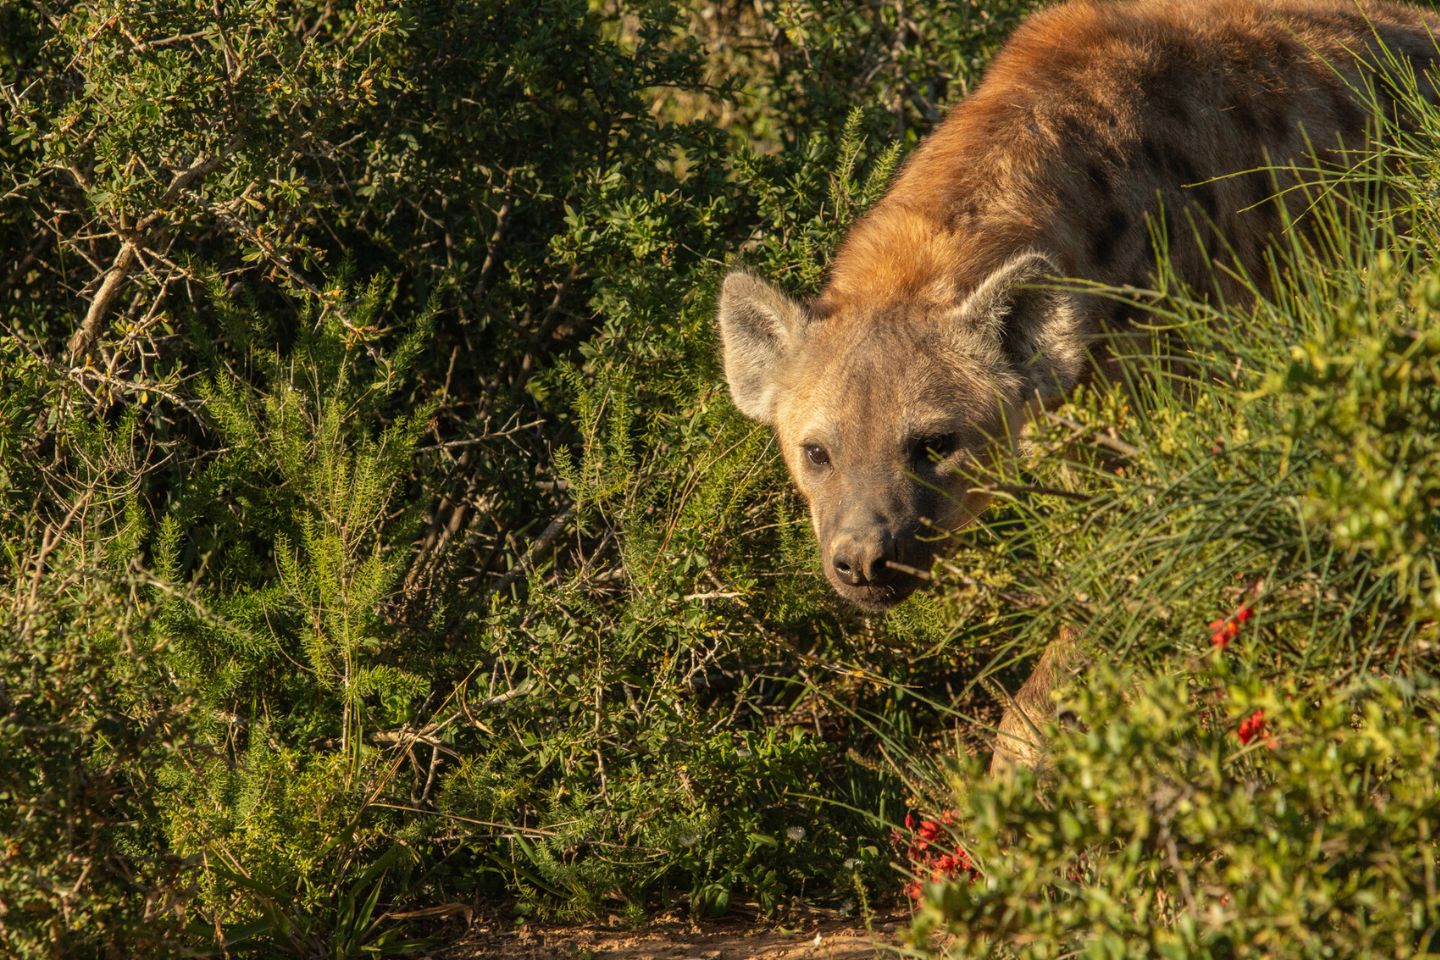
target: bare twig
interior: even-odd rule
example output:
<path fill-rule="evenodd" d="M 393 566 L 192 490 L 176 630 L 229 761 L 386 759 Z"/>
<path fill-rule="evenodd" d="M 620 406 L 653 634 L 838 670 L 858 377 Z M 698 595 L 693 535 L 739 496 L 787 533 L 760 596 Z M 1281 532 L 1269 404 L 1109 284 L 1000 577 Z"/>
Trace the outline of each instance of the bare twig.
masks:
<path fill-rule="evenodd" d="M 1054 496 L 1081 502 L 1093 499 L 1090 495 L 1083 494 L 1061 488 L 1043 485 L 994 483 L 973 489 L 978 492 L 991 493 L 1024 494 L 1034 494 Z"/>
<path fill-rule="evenodd" d="M 444 449 L 454 449 L 491 443 L 497 440 L 510 437 L 529 429 L 544 425 L 544 419 L 537 419 L 532 421 L 489 432 L 477 437 L 443 441 L 428 445 L 415 447 L 416 452 L 425 452 Z"/>
<path fill-rule="evenodd" d="M 574 512 L 573 504 L 552 520 L 532 544 L 520 562 L 512 569 L 501 576 L 496 585 L 496 589 L 503 588 L 518 579 L 532 569 L 536 561 L 553 546 L 563 532 Z"/>
<path fill-rule="evenodd" d="M 88 351 L 98 336 L 102 322 L 118 296 L 121 287 L 138 261 L 140 242 L 182 192 L 219 167 L 233 150 L 228 147 L 218 154 L 198 159 L 188 167 L 177 173 L 152 212 L 136 224 L 132 237 L 125 239 L 114 261 L 106 273 L 80 327 L 74 333 L 66 346 L 71 364 L 77 364 Z"/>
<path fill-rule="evenodd" d="M 1110 434 L 1097 429 L 1091 429 L 1074 420 L 1052 412 L 1047 411 L 1044 415 L 1047 419 L 1078 432 L 1091 434 L 1095 443 L 1128 457 L 1137 457 L 1141 451 L 1137 448 Z"/>
<path fill-rule="evenodd" d="M 472 289 L 472 297 L 478 299 L 485 291 L 491 274 L 498 261 L 498 253 L 506 231 L 513 206 L 513 191 L 514 169 L 507 171 L 504 185 L 501 192 L 504 199 L 496 215 L 496 225 L 488 241 L 486 256 L 481 268 L 477 281 Z"/>
<path fill-rule="evenodd" d="M 902 573 L 925 582 L 929 582 L 932 578 L 929 572 L 896 561 L 888 560 L 884 562 L 888 568 Z"/>

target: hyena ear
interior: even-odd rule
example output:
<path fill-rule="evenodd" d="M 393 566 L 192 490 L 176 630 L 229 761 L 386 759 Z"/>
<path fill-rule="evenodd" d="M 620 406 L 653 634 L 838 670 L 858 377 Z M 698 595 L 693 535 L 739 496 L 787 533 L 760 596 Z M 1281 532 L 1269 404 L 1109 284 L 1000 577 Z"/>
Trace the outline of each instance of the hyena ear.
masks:
<path fill-rule="evenodd" d="M 1077 384 L 1083 373 L 1087 357 L 1081 310 L 1077 293 L 1048 286 L 1058 272 L 1055 262 L 1040 252 L 1026 252 L 1015 257 L 989 275 L 964 301 L 958 314 L 968 328 L 980 327 L 995 337 L 1002 352 L 1024 383 L 1024 394 L 1047 402 L 1061 398 Z"/>
<path fill-rule="evenodd" d="M 719 303 L 719 322 L 723 347 L 725 375 L 736 407 L 747 416 L 764 423 L 773 423 L 779 369 L 786 355 L 798 341 L 808 321 L 806 308 L 760 278 L 744 272 L 733 272 L 724 280 Z"/>

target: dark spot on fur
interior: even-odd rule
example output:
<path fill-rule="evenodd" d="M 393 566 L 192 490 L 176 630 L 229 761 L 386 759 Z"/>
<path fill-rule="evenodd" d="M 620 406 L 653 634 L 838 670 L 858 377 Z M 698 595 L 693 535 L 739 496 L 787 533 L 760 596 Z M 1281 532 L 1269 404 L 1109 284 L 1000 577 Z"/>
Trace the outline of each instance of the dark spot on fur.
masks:
<path fill-rule="evenodd" d="M 1291 117 L 1282 105 L 1274 104 L 1267 110 L 1262 111 L 1262 120 L 1272 142 L 1278 146 L 1288 143 L 1294 129 L 1294 124 Z"/>
<path fill-rule="evenodd" d="M 1224 114 L 1238 129 L 1244 138 L 1252 140 L 1262 136 L 1261 125 L 1254 108 L 1246 97 L 1235 97 L 1224 110 Z"/>
<path fill-rule="evenodd" d="M 1178 179 L 1178 183 L 1184 185 L 1196 183 L 1202 179 L 1190 159 L 1182 153 L 1175 152 L 1168 157 L 1168 166 Z"/>
<path fill-rule="evenodd" d="M 1147 135 L 1141 140 L 1141 151 L 1145 164 L 1154 172 L 1158 174 L 1163 173 L 1165 169 L 1165 163 L 1162 152 L 1158 145 L 1154 142 L 1153 138 Z"/>
<path fill-rule="evenodd" d="M 1156 79 L 1164 93 L 1156 98 L 1155 103 L 1167 120 L 1183 128 L 1188 128 L 1191 124 L 1191 116 L 1189 106 L 1183 95 L 1178 92 L 1185 89 L 1184 77 L 1179 75 L 1167 75 Z M 1167 71 L 1167 74 L 1174 74 L 1176 71 Z"/>
<path fill-rule="evenodd" d="M 1105 169 L 1100 163 L 1092 160 L 1086 164 L 1086 174 L 1091 183 L 1102 190 L 1107 191 L 1111 188 L 1110 178 Z"/>
<path fill-rule="evenodd" d="M 1105 164 L 1120 165 L 1124 162 L 1111 137 L 1106 132 L 1114 129 L 1118 122 L 1112 111 L 1095 104 L 1082 102 L 1076 106 L 1075 112 L 1067 114 L 1057 121 L 1057 139 L 1064 144 L 1091 158 L 1091 166 L 1086 168 L 1094 180 L 1096 165 L 1103 169 Z M 1107 186 L 1111 184 L 1111 177 L 1103 172 L 1098 181 Z"/>
<path fill-rule="evenodd" d="M 1093 132 L 1089 125 L 1073 114 L 1067 114 L 1057 121 L 1056 128 L 1056 137 L 1063 144 L 1076 147 L 1085 147 L 1092 143 L 1094 138 Z"/>
<path fill-rule="evenodd" d="M 1091 260 L 1098 267 L 1105 267 L 1109 266 L 1117 247 L 1128 232 L 1131 224 L 1130 217 L 1121 209 L 1111 207 L 1102 218 L 1092 236 L 1091 243 Z"/>
<path fill-rule="evenodd" d="M 1321 19 L 1329 26 L 1339 32 L 1347 32 L 1358 38 L 1370 38 L 1374 36 L 1374 26 L 1362 15 L 1340 12 L 1319 15 Z"/>
<path fill-rule="evenodd" d="M 1141 153 L 1146 164 L 1163 186 L 1182 188 L 1180 195 L 1183 199 L 1197 201 L 1213 221 L 1219 214 L 1219 201 L 1215 185 L 1205 182 L 1194 162 L 1186 155 L 1174 149 L 1167 150 L 1161 146 L 1149 135 L 1141 140 Z"/>
<path fill-rule="evenodd" d="M 1259 223 L 1261 230 L 1268 234 L 1276 232 L 1281 226 L 1281 218 L 1279 205 L 1281 201 L 1275 197 L 1275 187 L 1266 173 L 1258 172 L 1247 176 L 1248 188 L 1248 201 L 1251 206 L 1247 215 Z"/>
<path fill-rule="evenodd" d="M 949 226 L 953 229 L 964 228 L 980 218 L 981 208 L 973 196 L 965 195 L 954 202 L 951 206 L 949 214 Z"/>
<path fill-rule="evenodd" d="M 1337 84 L 1326 84 L 1325 88 L 1337 126 L 1342 136 L 1350 137 L 1364 133 L 1366 116 L 1348 90 Z"/>

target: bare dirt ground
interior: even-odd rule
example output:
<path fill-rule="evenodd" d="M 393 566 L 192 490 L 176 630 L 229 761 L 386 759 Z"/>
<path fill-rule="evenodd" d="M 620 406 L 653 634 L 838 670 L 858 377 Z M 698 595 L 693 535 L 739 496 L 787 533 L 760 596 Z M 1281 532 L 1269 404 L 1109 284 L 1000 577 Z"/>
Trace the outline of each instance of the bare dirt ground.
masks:
<path fill-rule="evenodd" d="M 531 927 L 473 930 L 461 941 L 434 956 L 433 960 L 753 960 L 868 960 L 895 957 L 899 931 L 905 926 L 897 917 L 878 919 L 871 930 L 831 919 L 800 923 L 793 927 L 758 926 L 737 922 L 718 922 L 699 925 L 678 922 L 653 924 L 641 930 L 594 927 Z"/>

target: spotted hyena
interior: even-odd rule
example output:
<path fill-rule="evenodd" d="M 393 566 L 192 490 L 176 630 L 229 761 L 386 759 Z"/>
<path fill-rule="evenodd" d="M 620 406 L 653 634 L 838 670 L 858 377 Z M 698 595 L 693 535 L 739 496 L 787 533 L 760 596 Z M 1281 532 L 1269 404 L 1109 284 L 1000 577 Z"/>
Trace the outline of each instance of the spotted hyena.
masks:
<path fill-rule="evenodd" d="M 1400 4 L 1349 0 L 1073 0 L 1029 17 L 995 59 L 982 82 L 908 158 L 885 196 L 845 237 L 818 298 L 800 303 L 746 271 L 726 278 L 719 305 L 725 372 L 734 401 L 744 414 L 774 427 L 786 464 L 809 506 L 826 576 L 839 594 L 864 608 L 884 610 L 919 587 L 947 532 L 961 529 L 986 507 L 987 496 L 971 487 L 974 465 L 1008 455 L 1026 418 L 1111 364 L 1098 334 L 1122 329 L 1130 318 L 1114 301 L 1039 282 L 1058 276 L 1148 288 L 1154 267 L 1152 230 L 1167 236 L 1172 269 L 1192 287 L 1234 297 L 1241 292 L 1206 260 L 1217 248 L 1251 274 L 1261 273 L 1263 247 L 1283 222 L 1275 173 L 1255 173 L 1316 150 L 1356 144 L 1366 135 L 1368 111 L 1358 101 L 1380 45 L 1415 62 L 1435 59 L 1440 16 Z M 1046 705 L 1053 674 L 1062 666 L 1052 648 L 1017 699 L 1022 708 Z M 1024 737 L 1028 724 L 1011 709 L 1000 730 Z M 997 758 L 1015 758 L 1000 742 Z"/>

